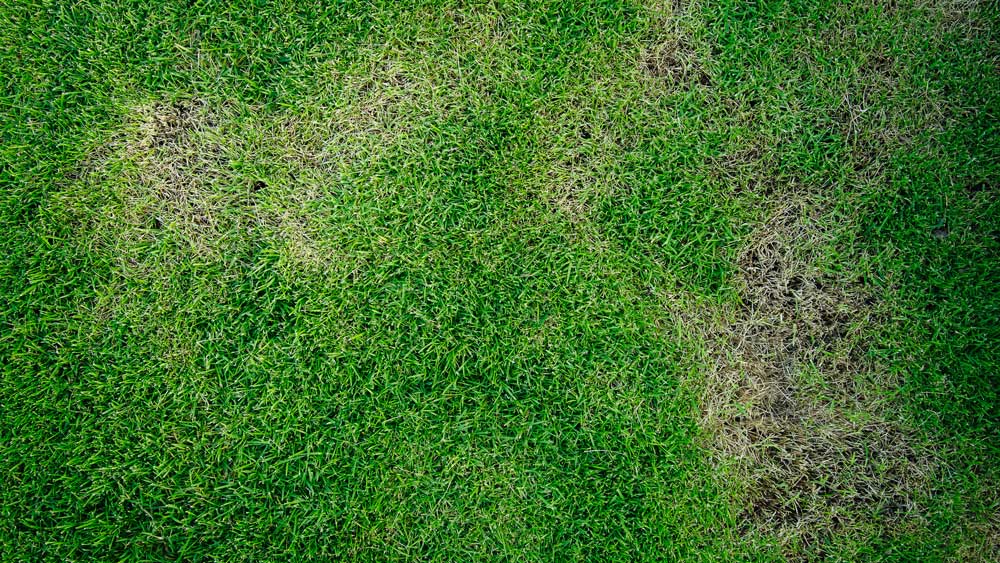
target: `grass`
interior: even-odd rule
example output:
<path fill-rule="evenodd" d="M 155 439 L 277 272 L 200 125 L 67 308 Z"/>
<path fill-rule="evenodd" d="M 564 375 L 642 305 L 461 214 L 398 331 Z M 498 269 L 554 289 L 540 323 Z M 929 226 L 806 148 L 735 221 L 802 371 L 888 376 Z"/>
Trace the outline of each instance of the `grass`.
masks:
<path fill-rule="evenodd" d="M 987 561 L 1000 559 L 999 300 L 1000 52 L 996 3 L 968 1 L 567 2 L 259 3 L 28 0 L 0 8 L 0 505 L 0 561 L 573 560 L 616 561 Z"/>

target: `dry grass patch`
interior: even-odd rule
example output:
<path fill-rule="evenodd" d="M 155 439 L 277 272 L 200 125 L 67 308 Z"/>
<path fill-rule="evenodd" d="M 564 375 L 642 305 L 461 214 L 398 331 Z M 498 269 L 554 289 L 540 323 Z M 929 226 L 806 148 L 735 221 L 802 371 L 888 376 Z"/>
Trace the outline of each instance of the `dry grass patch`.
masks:
<path fill-rule="evenodd" d="M 80 189 L 105 194 L 98 202 L 76 203 L 100 243 L 107 247 L 126 275 L 148 278 L 178 262 L 217 263 L 250 246 L 261 246 L 278 255 L 279 263 L 309 271 L 326 271 L 338 261 L 337 242 L 344 229 L 324 232 L 324 224 L 333 219 L 347 229 L 356 217 L 331 218 L 348 172 L 373 166 L 401 132 L 392 130 L 389 104 L 369 106 L 362 83 L 353 93 L 361 98 L 338 108 L 321 108 L 298 118 L 282 114 L 248 117 L 261 112 L 259 108 L 214 107 L 200 100 L 165 103 L 156 102 L 134 106 L 123 131 L 115 135 L 99 156 L 85 163 L 84 182 L 66 194 L 64 199 L 95 199 L 81 194 Z"/>
<path fill-rule="evenodd" d="M 126 148 L 134 153 L 181 142 L 193 131 L 208 129 L 217 125 L 217 121 L 205 102 L 200 100 L 188 100 L 170 103 L 153 103 L 134 107 L 135 135 Z"/>
<path fill-rule="evenodd" d="M 907 519 L 916 518 L 917 501 L 935 469 L 935 458 L 922 449 L 915 436 L 883 415 L 874 389 L 891 387 L 891 382 L 868 383 L 883 376 L 865 357 L 862 331 L 871 329 L 874 300 L 856 281 L 821 272 L 818 265 L 829 242 L 820 208 L 804 200 L 782 205 L 758 228 L 739 257 L 739 304 L 706 313 L 710 370 L 701 398 L 701 420 L 719 465 L 734 482 L 742 483 L 744 532 L 775 534 L 786 546 L 833 536 L 837 531 L 877 521 L 903 526 Z"/>
<path fill-rule="evenodd" d="M 155 246 L 166 233 L 174 244 L 180 245 L 184 252 L 200 259 L 212 260 L 218 258 L 232 218 L 230 210 L 235 204 L 234 194 L 224 188 L 229 178 L 229 164 L 225 149 L 218 137 L 219 115 L 201 101 L 154 103 L 135 107 L 126 131 L 115 140 L 113 154 L 97 174 L 112 185 L 118 200 L 103 210 L 103 230 L 118 234 L 116 246 L 132 265 L 138 258 L 123 247 Z"/>
<path fill-rule="evenodd" d="M 545 133 L 543 147 L 537 151 L 529 167 L 515 172 L 528 187 L 532 195 L 539 198 L 548 207 L 573 223 L 583 223 L 589 218 L 595 201 L 607 196 L 621 185 L 615 170 L 615 162 L 623 151 L 615 131 L 609 128 L 589 124 L 585 116 L 590 109 L 582 106 L 587 101 L 574 101 L 566 107 L 539 113 L 539 130 Z M 562 112 L 575 114 L 576 120 L 566 120 Z M 582 125 L 566 126 L 567 121 L 583 121 Z"/>
<path fill-rule="evenodd" d="M 589 214 L 592 192 L 598 181 L 589 154 L 575 152 L 553 160 L 539 176 L 543 183 L 541 194 L 548 205 L 573 222 L 583 221 Z"/>
<path fill-rule="evenodd" d="M 969 525 L 965 532 L 966 541 L 960 546 L 955 557 L 955 561 L 1000 561 L 1000 512 L 994 511 L 986 521 Z"/>
<path fill-rule="evenodd" d="M 698 6 L 693 6 L 685 0 L 650 1 L 646 9 L 651 20 L 650 35 L 640 58 L 640 68 L 648 77 L 671 86 L 687 88 L 697 85 L 711 86 L 712 82 L 692 39 L 694 30 L 692 26 L 698 26 L 697 17 L 688 17 L 698 11 Z"/>
<path fill-rule="evenodd" d="M 363 190 L 368 201 L 384 195 L 378 171 L 390 154 L 405 152 L 420 135 L 419 128 L 442 117 L 458 94 L 447 88 L 446 78 L 428 71 L 428 61 L 388 45 L 370 47 L 367 59 L 351 69 L 329 70 L 317 84 L 317 97 L 326 103 L 297 108 L 295 112 L 275 112 L 234 102 L 220 104 L 198 99 L 146 102 L 128 107 L 122 129 L 83 166 L 79 184 L 66 192 L 100 240 L 127 275 L 149 278 L 179 262 L 218 263 L 254 246 L 278 255 L 278 261 L 292 269 L 324 272 L 337 267 L 352 268 L 338 247 L 366 219 L 351 211 L 344 201 L 356 201 Z M 81 190 L 104 194 L 102 199 L 81 195 Z"/>
<path fill-rule="evenodd" d="M 643 68 L 648 75 L 656 79 L 666 80 L 670 84 L 689 87 L 696 85 L 711 86 L 712 82 L 710 77 L 704 69 L 694 48 L 683 36 L 664 40 L 651 45 L 643 56 Z"/>

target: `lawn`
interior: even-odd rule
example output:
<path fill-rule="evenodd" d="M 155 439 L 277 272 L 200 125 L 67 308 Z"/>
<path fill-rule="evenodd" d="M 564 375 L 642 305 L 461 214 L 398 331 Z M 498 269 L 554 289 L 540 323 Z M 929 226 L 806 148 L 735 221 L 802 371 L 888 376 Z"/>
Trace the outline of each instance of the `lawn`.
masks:
<path fill-rule="evenodd" d="M 315 2 L 9 0 L 0 14 L 0 561 L 998 561 L 1000 554 L 1000 8 L 994 0 L 742 0 Z"/>

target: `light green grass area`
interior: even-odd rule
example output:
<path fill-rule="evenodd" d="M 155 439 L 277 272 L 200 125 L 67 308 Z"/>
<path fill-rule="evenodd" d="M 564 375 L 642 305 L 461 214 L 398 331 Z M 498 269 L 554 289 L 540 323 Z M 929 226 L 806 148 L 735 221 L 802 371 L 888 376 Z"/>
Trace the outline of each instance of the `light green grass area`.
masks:
<path fill-rule="evenodd" d="M 1000 559 L 1000 37 L 1000 9 L 994 1 L 932 0 L 390 2 L 20 1 L 0 9 L 0 561 L 994 561 Z"/>

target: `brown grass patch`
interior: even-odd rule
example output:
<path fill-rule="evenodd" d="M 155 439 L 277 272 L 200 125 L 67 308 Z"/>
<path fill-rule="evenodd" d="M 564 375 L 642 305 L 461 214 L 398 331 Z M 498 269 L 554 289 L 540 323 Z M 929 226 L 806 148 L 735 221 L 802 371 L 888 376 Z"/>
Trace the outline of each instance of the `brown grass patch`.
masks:
<path fill-rule="evenodd" d="M 315 190 L 330 176 L 321 170 L 315 142 L 284 128 L 280 118 L 247 122 L 253 131 L 244 131 L 227 113 L 234 108 L 209 106 L 205 101 L 194 100 L 170 103 L 152 103 L 134 106 L 124 129 L 113 138 L 100 158 L 86 164 L 85 182 L 79 189 L 94 190 L 84 184 L 94 182 L 98 193 L 106 194 L 84 211 L 99 244 L 104 244 L 128 276 L 152 277 L 179 261 L 217 262 L 254 239 L 267 243 L 294 265 L 315 267 L 328 255 L 317 248 L 306 212 L 310 201 L 321 196 Z M 273 172 L 263 171 L 267 179 L 259 178 L 256 169 L 274 168 Z M 80 197 L 76 191 L 66 194 L 70 199 Z"/>
<path fill-rule="evenodd" d="M 514 181 L 528 186 L 530 196 L 541 200 L 547 207 L 573 223 L 583 223 L 590 215 L 593 203 L 617 187 L 619 181 L 614 170 L 614 164 L 622 149 L 619 139 L 609 129 L 587 124 L 566 126 L 561 112 L 578 115 L 581 121 L 585 121 L 586 108 L 571 106 L 557 110 L 549 109 L 539 113 L 539 130 L 544 132 L 545 145 L 536 152 L 531 167 L 513 170 Z"/>
<path fill-rule="evenodd" d="M 204 102 L 199 100 L 188 100 L 169 103 L 156 103 L 135 107 L 138 130 L 130 148 L 134 150 L 141 150 L 175 144 L 193 131 L 216 126 L 216 121 Z"/>
<path fill-rule="evenodd" d="M 169 103 L 155 103 L 136 107 L 133 115 L 134 121 L 118 147 L 118 158 L 122 159 L 122 169 L 120 195 L 123 205 L 115 207 L 114 211 L 122 214 L 120 231 L 123 236 L 150 241 L 165 231 L 177 234 L 177 240 L 198 257 L 218 257 L 219 239 L 225 234 L 228 209 L 235 205 L 234 194 L 218 189 L 229 177 L 229 163 L 223 146 L 213 135 L 218 128 L 219 117 L 201 100 Z"/>
<path fill-rule="evenodd" d="M 424 60 L 386 46 L 374 48 L 368 64 L 348 72 L 331 70 L 318 85 L 330 103 L 297 109 L 294 114 L 275 114 L 235 102 L 212 105 L 206 100 L 154 101 L 128 106 L 122 129 L 80 166 L 77 182 L 64 193 L 67 203 L 94 232 L 95 244 L 105 246 L 127 275 L 154 276 L 177 261 L 218 262 L 252 246 L 263 246 L 293 268 L 323 269 L 337 258 L 331 250 L 343 232 L 321 228 L 338 207 L 334 192 L 344 189 L 354 171 L 372 170 L 393 151 L 407 151 L 412 131 L 431 116 L 442 117 L 448 96 L 458 96 L 425 70 Z M 344 217 L 336 220 L 350 223 L 358 218 Z"/>
<path fill-rule="evenodd" d="M 650 21 L 645 48 L 642 52 L 639 65 L 643 73 L 657 82 L 688 88 L 696 85 L 711 86 L 711 78 L 704 67 L 702 57 L 698 52 L 692 39 L 697 36 L 697 28 L 700 24 L 697 16 L 690 17 L 690 13 L 697 13 L 697 7 L 692 8 L 687 0 L 653 0 L 645 4 Z"/>
<path fill-rule="evenodd" d="M 658 42 L 649 47 L 643 57 L 643 69 L 651 77 L 666 81 L 672 84 L 687 86 L 699 85 L 704 86 L 711 86 L 711 79 L 702 66 L 699 58 L 692 45 L 683 36 Z"/>
<path fill-rule="evenodd" d="M 745 533 L 776 534 L 783 542 L 812 542 L 873 519 L 902 525 L 906 519 L 915 517 L 917 496 L 934 468 L 934 458 L 918 448 L 915 436 L 881 414 L 877 395 L 869 389 L 888 386 L 884 380 L 873 386 L 865 383 L 880 377 L 877 367 L 867 360 L 859 332 L 872 321 L 873 300 L 859 283 L 820 271 L 817 265 L 828 242 L 819 209 L 803 201 L 781 207 L 756 231 L 739 257 L 739 304 L 708 314 L 715 320 L 707 332 L 711 369 L 701 400 L 703 424 L 720 468 L 743 487 Z"/>
<path fill-rule="evenodd" d="M 587 174 L 571 162 L 556 163 L 545 172 L 546 185 L 545 196 L 549 204 L 573 222 L 581 221 L 589 212 L 589 205 L 586 200 L 589 180 Z"/>

